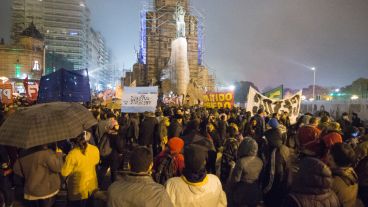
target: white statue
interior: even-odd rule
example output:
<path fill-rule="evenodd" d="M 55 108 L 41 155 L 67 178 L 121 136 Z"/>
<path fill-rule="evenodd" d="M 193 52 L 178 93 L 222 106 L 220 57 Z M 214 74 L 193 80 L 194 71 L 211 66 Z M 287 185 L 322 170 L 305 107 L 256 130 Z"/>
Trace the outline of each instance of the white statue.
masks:
<path fill-rule="evenodd" d="M 176 38 L 185 37 L 185 15 L 186 13 L 183 7 L 184 6 L 178 5 L 176 9 L 176 11 L 174 15 L 174 19 L 176 22 L 177 31 Z"/>

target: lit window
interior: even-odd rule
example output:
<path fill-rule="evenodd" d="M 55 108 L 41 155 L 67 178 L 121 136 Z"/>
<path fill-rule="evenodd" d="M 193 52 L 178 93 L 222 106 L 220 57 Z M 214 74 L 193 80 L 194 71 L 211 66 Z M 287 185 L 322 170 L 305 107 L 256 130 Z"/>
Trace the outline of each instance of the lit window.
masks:
<path fill-rule="evenodd" d="M 39 71 L 40 69 L 39 63 L 38 60 L 35 60 L 33 66 L 33 70 Z"/>

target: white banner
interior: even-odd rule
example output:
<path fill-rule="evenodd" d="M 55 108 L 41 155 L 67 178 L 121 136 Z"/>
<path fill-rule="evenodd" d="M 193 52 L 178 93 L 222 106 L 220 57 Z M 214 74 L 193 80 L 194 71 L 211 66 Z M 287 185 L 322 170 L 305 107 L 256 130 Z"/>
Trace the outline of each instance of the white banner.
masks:
<path fill-rule="evenodd" d="M 254 88 L 250 87 L 248 95 L 247 110 L 251 112 L 252 114 L 253 115 L 257 113 L 258 109 L 263 108 L 266 113 L 270 114 L 275 113 L 288 112 L 291 124 L 292 124 L 296 123 L 300 110 L 302 91 L 300 91 L 289 98 L 288 99 L 278 100 L 274 100 L 262 95 L 261 93 L 257 92 Z"/>
<path fill-rule="evenodd" d="M 156 86 L 154 87 L 124 87 L 123 89 L 122 102 L 122 112 L 127 113 L 136 113 L 151 112 L 155 112 L 157 106 L 158 96 L 158 87 Z"/>

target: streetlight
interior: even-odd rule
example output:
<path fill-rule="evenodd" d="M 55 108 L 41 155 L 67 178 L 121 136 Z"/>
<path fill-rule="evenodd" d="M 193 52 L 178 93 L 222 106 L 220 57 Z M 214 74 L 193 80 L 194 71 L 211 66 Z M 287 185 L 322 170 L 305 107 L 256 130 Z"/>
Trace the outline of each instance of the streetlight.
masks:
<path fill-rule="evenodd" d="M 359 99 L 359 96 L 355 95 L 352 95 L 351 98 L 351 100 L 355 100 Z"/>
<path fill-rule="evenodd" d="M 231 91 L 233 91 L 237 88 L 236 87 L 235 85 L 231 85 L 227 88 Z"/>
<path fill-rule="evenodd" d="M 313 78 L 314 76 L 313 81 L 313 97 L 312 97 L 314 101 L 315 97 L 315 92 L 316 78 L 316 69 L 317 68 L 313 67 L 311 69 L 313 72 Z"/>

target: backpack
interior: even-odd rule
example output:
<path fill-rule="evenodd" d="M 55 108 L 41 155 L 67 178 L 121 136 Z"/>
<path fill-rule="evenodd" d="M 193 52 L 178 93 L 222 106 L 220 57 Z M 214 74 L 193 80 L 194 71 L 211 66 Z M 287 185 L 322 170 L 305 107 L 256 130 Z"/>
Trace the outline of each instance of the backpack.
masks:
<path fill-rule="evenodd" d="M 112 150 L 110 141 L 110 137 L 105 133 L 101 138 L 101 139 L 98 144 L 98 147 L 100 154 L 101 157 L 104 158 L 108 157 L 111 154 Z"/>
<path fill-rule="evenodd" d="M 153 177 L 156 182 L 161 184 L 165 184 L 168 179 L 176 176 L 176 174 L 177 168 L 175 163 L 175 159 L 171 154 L 167 153 L 164 157 L 156 168 L 154 174 L 153 172 Z"/>

